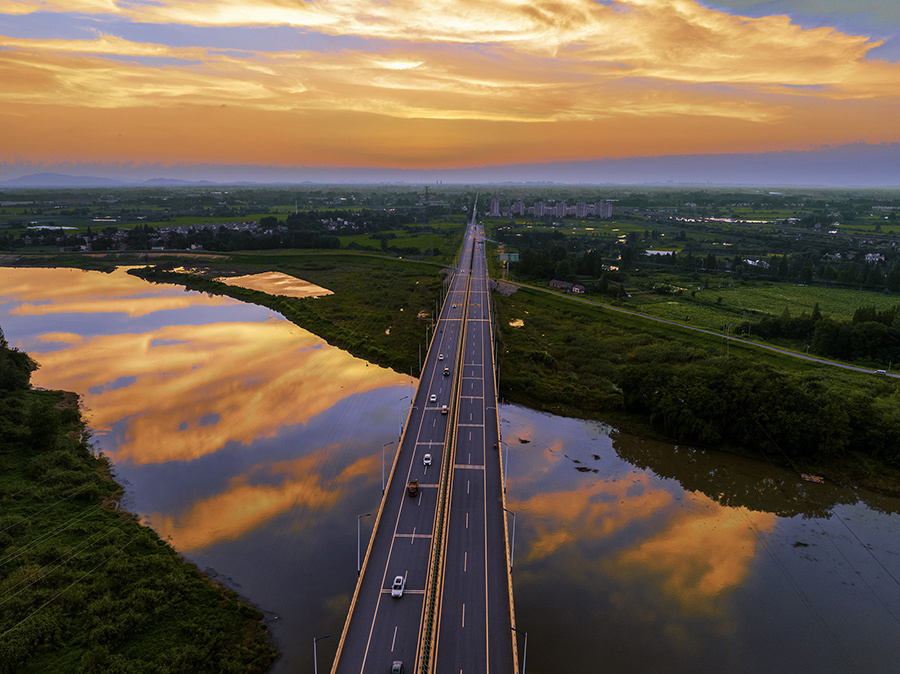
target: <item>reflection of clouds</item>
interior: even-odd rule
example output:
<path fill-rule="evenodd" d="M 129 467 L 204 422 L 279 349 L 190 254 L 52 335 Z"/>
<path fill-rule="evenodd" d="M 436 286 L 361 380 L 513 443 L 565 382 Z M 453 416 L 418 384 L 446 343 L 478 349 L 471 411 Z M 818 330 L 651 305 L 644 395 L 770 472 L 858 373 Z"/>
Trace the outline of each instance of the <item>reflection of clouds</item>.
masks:
<path fill-rule="evenodd" d="M 99 336 L 66 350 L 34 355 L 41 364 L 34 383 L 86 393 L 84 402 L 91 411 L 91 426 L 100 432 L 127 418 L 125 436 L 113 455 L 114 461 L 129 459 L 138 464 L 198 458 L 234 441 L 249 445 L 254 439 L 273 437 L 281 426 L 306 421 L 352 393 L 408 382 L 407 378 L 383 368 L 375 367 L 327 345 L 314 335 L 287 323 L 222 323 L 194 326 L 168 326 L 148 333 Z M 111 390 L 107 383 L 136 376 L 135 385 Z M 201 423 L 216 414 L 220 423 Z"/>
<path fill-rule="evenodd" d="M 342 485 L 360 477 L 375 481 L 379 457 L 374 454 L 355 461 L 344 469 L 330 485 L 324 480 L 321 472 L 323 467 L 333 464 L 339 447 L 328 447 L 297 459 L 256 466 L 247 474 L 233 478 L 225 491 L 194 503 L 184 512 L 174 515 L 151 514 L 147 518 L 162 537 L 170 537 L 176 548 L 182 551 L 190 552 L 229 540 L 235 540 L 296 507 L 312 510 L 324 510 L 332 508 L 342 496 Z M 278 484 L 271 484 L 271 478 L 262 484 L 253 484 L 253 477 L 282 477 Z"/>
<path fill-rule="evenodd" d="M 658 579 L 658 587 L 667 596 L 676 600 L 684 611 L 717 614 L 720 610 L 716 601 L 726 591 L 735 588 L 746 580 L 759 545 L 757 532 L 767 532 L 773 529 L 777 521 L 776 515 L 720 506 L 704 495 L 685 492 L 685 507 L 676 511 L 663 530 L 620 552 L 608 566 L 609 571 L 620 580 L 646 584 L 649 576 Z"/>
<path fill-rule="evenodd" d="M 220 277 L 215 280 L 225 284 L 259 291 L 274 295 L 281 295 L 298 298 L 313 297 L 319 297 L 333 294 L 333 292 L 310 282 L 279 272 L 265 272 L 256 274 L 233 277 Z"/>
<path fill-rule="evenodd" d="M 609 465 L 614 453 L 610 445 L 604 453 L 605 481 L 592 473 L 576 473 L 573 460 L 590 457 L 583 432 L 573 432 L 560 422 L 557 428 L 547 427 L 556 437 L 534 437 L 535 444 L 516 448 L 511 457 L 516 467 L 507 498 L 526 530 L 522 558 L 532 573 L 540 573 L 538 562 L 548 562 L 572 582 L 591 582 L 590 576 L 611 578 L 619 587 L 610 597 L 623 610 L 652 622 L 665 616 L 691 614 L 721 618 L 725 609 L 723 599 L 731 590 L 746 582 L 760 546 L 757 536 L 773 530 L 779 518 L 773 514 L 723 506 L 699 492 L 683 492 L 668 481 L 661 484 L 652 472 L 632 469 L 628 464 Z M 530 422 L 511 408 L 504 413 L 512 417 L 511 434 L 524 433 Z"/>
<path fill-rule="evenodd" d="M 129 275 L 122 268 L 108 274 L 60 268 L 44 269 L 4 269 L 4 294 L 23 304 L 10 311 L 12 315 L 33 316 L 64 313 L 103 314 L 118 312 L 134 317 L 161 311 L 202 305 L 209 306 L 220 306 L 234 303 L 230 298 L 185 293 L 179 288 L 148 285 L 145 281 Z M 61 338 L 52 341 L 66 341 Z M 79 339 L 76 334 L 70 336 Z"/>
<path fill-rule="evenodd" d="M 548 557 L 565 546 L 587 543 L 609 536 L 636 522 L 645 520 L 672 502 L 672 496 L 664 490 L 644 488 L 638 496 L 634 494 L 634 483 L 649 487 L 649 479 L 645 473 L 633 480 L 605 482 L 591 480 L 571 490 L 539 493 L 527 499 L 510 502 L 518 514 L 526 516 L 534 529 L 534 538 L 526 554 L 527 561 L 534 561 Z"/>

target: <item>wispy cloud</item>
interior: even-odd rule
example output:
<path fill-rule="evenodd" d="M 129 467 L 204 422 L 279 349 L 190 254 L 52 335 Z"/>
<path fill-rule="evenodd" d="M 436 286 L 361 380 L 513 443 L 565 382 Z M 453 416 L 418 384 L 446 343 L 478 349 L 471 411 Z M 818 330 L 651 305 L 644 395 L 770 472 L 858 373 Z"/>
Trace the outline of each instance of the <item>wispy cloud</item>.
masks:
<path fill-rule="evenodd" d="M 826 28 L 803 29 L 785 16 L 740 17 L 688 0 L 505 0 L 403 0 L 385 3 L 368 0 L 274 0 L 130 3 L 105 1 L 0 0 L 0 13 L 59 12 L 87 22 L 94 38 L 0 37 L 0 63 L 6 83 L 0 93 L 3 104 L 80 107 L 106 109 L 240 106 L 243 110 L 293 115 L 295 124 L 313 123 L 315 114 L 369 115 L 394 120 L 396 130 L 381 148 L 396 147 L 402 124 L 414 120 L 444 122 L 443 132 L 424 141 L 423 147 L 445 151 L 461 138 L 449 123 L 553 124 L 555 132 L 539 134 L 548 142 L 573 133 L 574 125 L 591 124 L 590 134 L 608 132 L 611 123 L 626 133 L 634 120 L 650 120 L 671 134 L 679 133 L 684 119 L 719 120 L 718 126 L 785 127 L 803 144 L 832 141 L 804 130 L 812 107 L 822 106 L 827 116 L 840 101 L 871 101 L 864 114 L 890 115 L 900 95 L 900 65 L 866 58 L 879 41 Z M 227 30 L 287 26 L 297 31 L 296 47 L 270 51 L 240 46 L 168 45 L 173 26 Z M 361 42 L 332 50 L 303 48 L 311 30 L 319 40 L 354 38 Z M 142 25 L 141 34 L 159 38 L 145 41 L 115 35 L 115 25 Z M 897 127 L 882 123 L 878 140 L 895 140 Z M 719 133 L 719 141 L 736 150 L 726 134 Z"/>

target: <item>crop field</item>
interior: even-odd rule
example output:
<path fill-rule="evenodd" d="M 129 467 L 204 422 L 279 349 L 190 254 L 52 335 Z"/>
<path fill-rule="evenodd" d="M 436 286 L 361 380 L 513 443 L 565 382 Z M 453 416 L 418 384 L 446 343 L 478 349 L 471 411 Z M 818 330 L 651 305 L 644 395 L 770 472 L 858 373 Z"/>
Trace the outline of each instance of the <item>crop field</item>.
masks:
<path fill-rule="evenodd" d="M 804 312 L 811 314 L 817 302 L 823 315 L 840 320 L 849 320 L 857 308 L 873 305 L 882 310 L 900 303 L 899 298 L 879 292 L 797 285 L 789 283 L 761 283 L 728 285 L 726 280 L 720 288 L 713 283 L 709 289 L 700 287 L 694 282 L 670 278 L 665 281 L 683 291 L 677 295 L 661 295 L 648 292 L 634 294 L 626 305 L 653 316 L 685 322 L 712 329 L 721 329 L 722 325 L 757 320 L 763 314 L 778 316 L 787 308 L 792 317 Z"/>

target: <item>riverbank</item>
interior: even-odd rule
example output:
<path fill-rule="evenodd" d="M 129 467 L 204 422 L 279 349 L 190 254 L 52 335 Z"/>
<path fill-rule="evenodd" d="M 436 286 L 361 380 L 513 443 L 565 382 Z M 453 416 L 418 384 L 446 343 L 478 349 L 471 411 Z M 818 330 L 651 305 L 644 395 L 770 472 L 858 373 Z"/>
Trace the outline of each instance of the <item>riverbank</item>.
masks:
<path fill-rule="evenodd" d="M 5 440 L 0 447 L 0 593 L 4 601 L 0 619 L 0 671 L 33 672 L 58 671 L 137 671 L 264 672 L 279 655 L 270 643 L 262 612 L 240 600 L 235 592 L 211 580 L 183 558 L 151 529 L 139 524 L 134 515 L 118 508 L 123 488 L 112 479 L 108 460 L 92 455 L 76 396 L 59 391 L 31 390 L 27 381 L 35 365 L 22 353 L 8 347 L 0 332 L 0 432 Z"/>
<path fill-rule="evenodd" d="M 494 304 L 499 326 L 500 396 L 505 400 L 561 415 L 598 420 L 650 437 L 759 458 L 801 472 L 816 473 L 843 485 L 861 485 L 885 493 L 900 494 L 900 427 L 892 420 L 900 418 L 900 405 L 893 380 L 844 371 L 681 328 L 573 302 L 563 298 L 523 288 L 508 296 L 495 293 Z M 424 347 L 428 311 L 441 291 L 434 265 L 380 257 L 331 252 L 287 254 L 279 253 L 242 253 L 206 263 L 207 276 L 173 271 L 176 263 L 131 271 L 144 278 L 228 296 L 279 311 L 290 321 L 363 359 L 403 372 L 416 371 L 418 346 Z M 285 298 L 217 283 L 207 275 L 275 268 L 334 291 L 334 295 L 313 300 Z"/>
<path fill-rule="evenodd" d="M 747 345 L 726 343 L 719 338 L 608 311 L 522 288 L 511 295 L 495 294 L 501 361 L 500 391 L 505 400 L 556 414 L 598 420 L 650 437 L 758 458 L 802 473 L 816 473 L 841 484 L 865 486 L 885 493 L 900 494 L 900 458 L 897 451 L 899 403 L 894 380 L 792 358 Z"/>

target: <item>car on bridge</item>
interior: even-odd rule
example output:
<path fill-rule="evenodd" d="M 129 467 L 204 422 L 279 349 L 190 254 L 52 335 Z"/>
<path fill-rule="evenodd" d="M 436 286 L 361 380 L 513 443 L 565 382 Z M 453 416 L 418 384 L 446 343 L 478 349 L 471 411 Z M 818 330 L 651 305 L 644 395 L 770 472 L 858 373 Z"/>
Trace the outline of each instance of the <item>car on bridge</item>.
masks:
<path fill-rule="evenodd" d="M 444 356 L 441 352 L 441 354 L 439 354 L 438 359 L 440 361 L 444 360 Z"/>
<path fill-rule="evenodd" d="M 434 403 L 438 402 L 437 401 L 437 396 L 434 394 L 432 394 L 429 399 L 429 402 Z"/>
<path fill-rule="evenodd" d="M 403 576 L 398 575 L 395 578 L 392 585 L 391 592 L 392 597 L 397 598 L 402 596 L 404 589 L 405 584 L 405 580 Z"/>
<path fill-rule="evenodd" d="M 391 669 L 391 674 L 402 674 L 403 670 L 403 666 L 402 661 L 393 661 Z"/>
<path fill-rule="evenodd" d="M 423 464 L 424 466 L 428 466 L 432 465 L 432 456 L 430 453 L 426 453 L 423 458 Z"/>
<path fill-rule="evenodd" d="M 415 497 L 418 493 L 418 480 L 410 480 L 408 484 L 407 491 L 409 495 Z"/>

